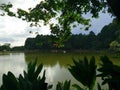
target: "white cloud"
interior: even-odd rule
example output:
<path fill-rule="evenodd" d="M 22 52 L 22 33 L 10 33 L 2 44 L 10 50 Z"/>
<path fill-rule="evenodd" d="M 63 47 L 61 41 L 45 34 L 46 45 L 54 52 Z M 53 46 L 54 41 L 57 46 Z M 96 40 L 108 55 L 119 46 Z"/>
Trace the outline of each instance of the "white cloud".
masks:
<path fill-rule="evenodd" d="M 4 16 L 6 17 L 0 17 L 0 22 L 1 20 L 0 27 L 0 43 L 4 43 L 9 42 L 7 43 L 12 43 L 12 46 L 16 44 L 14 44 L 16 40 L 17 42 L 19 38 L 21 38 L 21 37 L 17 37 L 16 36 L 24 33 L 26 35 L 25 27 L 29 26 L 28 25 L 27 23 L 20 20 L 16 18 L 13 18 L 12 16 L 12 18 L 8 16 Z M 22 38 L 26 38 L 26 36 L 23 37 Z M 23 43 L 20 41 L 18 41 L 22 43 L 21 44 Z"/>
<path fill-rule="evenodd" d="M 0 44 L 3 43 L 7 43 L 5 42 L 11 43 L 12 46 L 20 45 L 24 45 L 25 39 L 28 37 L 35 37 L 35 34 L 30 34 L 29 31 L 39 32 L 39 34 L 50 34 L 50 31 L 49 26 L 43 26 L 43 25 L 40 27 L 29 27 L 29 23 L 26 22 L 19 19 L 13 17 L 5 16 L 4 17 L 0 16 L 0 23 L 1 21 L 0 26 Z M 14 7 L 13 10 L 15 10 L 18 6 L 18 8 L 27 9 L 30 7 L 33 7 L 41 1 L 42 0 L 0 0 L 0 4 L 3 3 L 10 2 L 12 3 Z M 101 29 L 102 27 L 112 21 L 112 20 L 108 14 L 101 14 L 99 19 L 93 19 L 92 22 L 92 28 L 91 26 L 90 30 L 96 30 L 93 32 L 98 33 Z M 88 32 L 81 30 L 79 30 L 78 28 L 71 31 L 74 33 L 88 33 Z"/>
<path fill-rule="evenodd" d="M 13 8 L 11 10 L 16 12 L 17 8 L 22 8 L 20 9 L 28 10 L 28 8 L 32 8 L 36 6 L 35 5 L 41 2 L 43 0 L 0 0 L 0 4 L 6 3 L 6 4 L 10 2 L 11 3 L 13 4 Z"/>
<path fill-rule="evenodd" d="M 50 34 L 49 26 L 33 27 L 29 27 L 29 23 L 26 22 L 19 19 L 12 17 L 7 16 L 3 17 L 0 17 L 0 21 L 3 23 L 0 23 L 0 36 L 1 40 L 0 38 L 0 43 L 4 43 L 6 42 L 11 43 L 12 46 L 20 45 L 24 45 L 24 43 L 27 37 L 32 37 L 36 36 L 36 34 L 30 34 L 29 31 L 33 31 L 35 33 L 35 32 L 39 32 L 39 34 L 45 34 L 43 35 L 48 34 Z"/>
<path fill-rule="evenodd" d="M 33 37 L 36 35 L 34 34 L 30 34 L 29 32 L 30 30 L 34 32 L 36 32 L 36 31 L 40 33 L 41 34 L 50 34 L 49 26 L 35 27 L 31 28 L 30 26 L 29 28 L 29 23 L 21 20 L 14 17 L 4 16 L 5 17 L 0 16 L 0 23 L 1 21 L 0 26 L 0 44 L 3 43 L 11 43 L 12 46 L 20 45 L 24 45 L 25 39 L 28 37 Z M 12 3 L 14 7 L 13 10 L 17 8 L 27 9 L 31 7 L 33 7 L 42 0 L 0 0 L 0 4 L 2 3 L 6 3 L 10 2 Z"/>

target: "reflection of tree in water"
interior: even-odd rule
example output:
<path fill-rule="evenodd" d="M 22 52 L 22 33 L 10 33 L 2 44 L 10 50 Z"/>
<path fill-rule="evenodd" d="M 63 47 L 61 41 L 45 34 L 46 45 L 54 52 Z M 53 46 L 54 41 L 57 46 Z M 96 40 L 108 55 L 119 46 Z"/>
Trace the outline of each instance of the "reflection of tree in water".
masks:
<path fill-rule="evenodd" d="M 79 57 L 79 55 L 75 54 L 67 53 L 63 54 L 65 53 L 25 53 L 25 59 L 27 63 L 32 60 L 36 60 L 34 59 L 37 58 L 38 64 L 42 63 L 46 66 L 52 66 L 56 65 L 56 64 L 58 61 L 61 67 L 63 67 L 61 66 L 67 67 L 68 64 L 72 64 L 72 57 Z"/>

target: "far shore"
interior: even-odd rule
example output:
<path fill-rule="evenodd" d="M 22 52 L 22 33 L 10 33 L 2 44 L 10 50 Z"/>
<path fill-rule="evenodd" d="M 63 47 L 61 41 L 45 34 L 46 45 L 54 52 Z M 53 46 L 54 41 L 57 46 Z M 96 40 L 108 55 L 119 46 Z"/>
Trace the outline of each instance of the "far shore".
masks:
<path fill-rule="evenodd" d="M 44 52 L 49 53 L 83 53 L 90 54 L 88 53 L 99 54 L 106 54 L 107 53 L 112 54 L 116 54 L 120 53 L 120 52 L 116 52 L 108 50 L 64 50 L 58 49 L 55 49 L 51 50 L 24 50 L 10 51 L 0 51 L 0 54 L 4 54 L 15 53 L 21 53 L 19 52 L 24 53 L 25 53 L 29 52 L 27 53 L 32 52 L 40 52 L 43 53 L 41 52 L 46 53 Z"/>

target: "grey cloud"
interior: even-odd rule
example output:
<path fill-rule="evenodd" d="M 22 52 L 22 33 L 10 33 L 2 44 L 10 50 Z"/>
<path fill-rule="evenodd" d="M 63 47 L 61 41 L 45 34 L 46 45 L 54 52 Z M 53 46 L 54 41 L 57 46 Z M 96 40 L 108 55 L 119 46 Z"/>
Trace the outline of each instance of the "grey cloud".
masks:
<path fill-rule="evenodd" d="M 12 42 L 16 41 L 12 38 L 2 37 L 4 38 L 0 38 L 0 42 Z"/>

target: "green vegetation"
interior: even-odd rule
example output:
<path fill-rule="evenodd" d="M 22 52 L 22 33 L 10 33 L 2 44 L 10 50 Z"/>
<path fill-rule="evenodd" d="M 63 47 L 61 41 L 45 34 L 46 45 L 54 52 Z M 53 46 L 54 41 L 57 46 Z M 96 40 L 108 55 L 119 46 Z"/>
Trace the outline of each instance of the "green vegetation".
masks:
<path fill-rule="evenodd" d="M 109 88 L 109 90 L 119 90 L 120 88 L 120 66 L 115 65 L 111 62 L 107 56 L 103 56 L 105 57 L 101 57 L 102 63 L 101 67 L 97 70 L 100 72 L 102 73 L 98 75 L 98 76 L 102 78 L 103 82 L 102 83 L 103 85 L 107 83 Z"/>
<path fill-rule="evenodd" d="M 102 12 L 100 11 L 111 13 L 117 17 L 116 21 L 117 21 L 118 18 L 120 21 L 120 13 L 119 9 L 120 5 L 119 4 L 119 0 L 86 0 L 80 1 L 82 0 L 71 0 L 73 1 L 65 0 L 46 0 L 42 1 L 39 1 L 41 2 L 34 7 L 35 8 L 30 8 L 26 11 L 19 8 L 18 8 L 16 13 L 11 11 L 11 7 L 15 6 L 10 3 L 6 4 L 2 4 L 0 5 L 0 9 L 6 12 L 7 13 L 2 14 L 1 16 L 7 15 L 16 17 L 31 23 L 30 26 L 40 26 L 41 23 L 39 22 L 43 21 L 46 26 L 47 24 L 50 26 L 51 34 L 50 36 L 45 36 L 39 35 L 41 36 L 36 36 L 35 40 L 31 38 L 27 39 L 25 45 L 25 49 L 31 50 L 38 49 L 49 49 L 53 48 L 53 45 L 59 48 L 64 46 L 66 47 L 62 49 L 93 49 L 97 50 L 102 49 L 106 49 L 110 48 L 110 49 L 115 51 L 119 51 L 119 45 L 120 37 L 120 32 L 118 28 L 120 27 L 118 22 L 115 22 L 115 20 L 109 25 L 104 27 L 100 35 L 99 33 L 96 37 L 92 31 L 89 35 L 79 35 L 78 37 L 73 35 L 72 36 L 74 37 L 70 38 L 71 34 L 71 30 L 75 27 L 80 24 L 84 26 L 84 29 L 88 30 L 91 25 L 90 24 L 90 19 L 89 19 L 83 16 L 89 14 L 92 18 L 96 18 L 99 16 L 99 12 Z M 16 47 L 12 49 L 15 50 L 24 50 L 24 47 Z M 58 21 L 58 23 L 54 23 L 50 21 L 53 19 L 53 18 Z M 50 40 L 47 39 L 50 38 Z M 114 34 L 117 33 L 116 35 Z M 74 41 L 72 40 L 75 39 Z M 113 33 L 113 37 L 112 35 Z"/>
<path fill-rule="evenodd" d="M 16 47 L 12 47 L 11 50 L 12 51 L 24 51 L 25 50 L 24 46 L 14 46 Z"/>
<path fill-rule="evenodd" d="M 11 44 L 7 43 L 3 45 L 0 45 L 0 51 L 10 51 L 11 50 L 10 45 Z"/>
<path fill-rule="evenodd" d="M 71 81 L 67 81 L 67 79 L 64 83 L 58 82 L 58 84 L 56 86 L 56 90 L 70 90 L 70 87 Z"/>
<path fill-rule="evenodd" d="M 52 86 L 45 82 L 46 77 L 45 76 L 45 70 L 42 77 L 39 76 L 40 73 L 43 67 L 43 66 L 41 63 L 36 69 L 36 61 L 29 63 L 28 66 L 27 71 L 28 72 L 24 71 L 24 75 L 21 75 L 20 73 L 19 78 L 16 78 L 13 73 L 9 72 L 8 72 L 7 76 L 5 73 L 3 76 L 3 83 L 0 89 L 1 90 L 47 90 L 51 88 Z"/>
<path fill-rule="evenodd" d="M 11 3 L 7 4 L 4 4 L 0 5 L 0 9 L 4 11 L 6 12 L 0 16 L 4 16 L 6 13 L 7 15 L 16 17 L 31 23 L 30 26 L 40 26 L 40 21 L 43 21 L 45 25 L 49 24 L 51 31 L 51 36 L 45 36 L 39 35 L 35 38 L 31 38 L 27 39 L 25 45 L 25 49 L 29 50 L 54 49 L 54 47 L 53 46 L 57 47 L 55 49 L 57 49 L 63 46 L 63 43 L 65 47 L 61 48 L 62 49 L 94 49 L 92 50 L 110 49 L 115 51 L 119 51 L 120 45 L 120 39 L 119 22 L 114 21 L 109 25 L 104 27 L 100 34 L 96 35 L 92 32 L 91 31 L 89 35 L 72 35 L 70 39 L 72 27 L 75 27 L 80 24 L 83 25 L 85 30 L 88 30 L 91 25 L 90 23 L 90 19 L 84 17 L 84 15 L 90 14 L 92 18 L 96 18 L 99 16 L 99 12 L 102 11 L 112 12 L 117 18 L 119 21 L 120 19 L 120 1 L 118 0 L 64 0 L 45 0 L 43 1 L 42 1 L 33 8 L 29 8 L 28 11 L 23 10 L 18 8 L 16 13 L 12 12 L 11 9 L 13 5 Z M 97 66 L 95 62 L 95 58 L 93 56 L 90 60 L 86 58 L 85 57 L 82 61 L 78 61 L 74 60 L 73 59 L 74 65 L 70 65 L 69 70 L 75 79 L 76 79 L 81 83 L 82 83 L 84 87 L 78 86 L 80 85 L 75 84 L 72 86 L 80 90 L 86 90 L 86 88 L 90 90 L 93 90 L 95 86 L 96 79 L 97 77 L 101 77 L 103 81 L 102 84 L 98 84 L 98 90 L 102 90 L 102 85 L 104 84 L 108 84 L 108 88 L 105 88 L 105 90 L 119 90 L 120 88 L 120 67 L 116 65 L 115 65 L 110 61 L 108 57 L 105 56 L 101 58 L 103 65 L 97 69 Z M 1 90 L 41 90 L 39 89 L 46 90 L 52 88 L 52 86 L 45 82 L 45 71 L 44 71 L 42 79 L 39 75 L 42 69 L 43 65 L 41 63 L 36 69 L 36 62 L 32 62 L 34 63 L 29 63 L 27 72 L 24 71 L 24 75 L 20 74 L 19 78 L 16 78 L 13 73 L 9 72 L 8 73 L 3 75 L 3 83 L 0 89 Z M 56 87 L 57 90 L 70 90 L 70 81 L 65 81 L 64 83 L 58 82 L 57 86 Z M 8 50 L 10 46 L 2 46 L 0 49 L 1 51 Z M 50 21 L 54 18 L 58 21 L 58 23 L 54 23 Z M 16 47 L 15 50 L 20 49 L 24 49 L 24 47 Z M 100 71 L 100 74 L 96 75 L 96 71 Z M 51 38 L 50 42 L 48 42 L 50 37 L 52 37 Z"/>
<path fill-rule="evenodd" d="M 114 18 L 113 22 L 108 25 L 104 26 L 100 33 L 97 35 L 95 35 L 95 33 L 91 31 L 88 35 L 81 35 L 83 34 L 75 35 L 71 35 L 71 36 L 67 41 L 63 43 L 64 46 L 63 47 L 59 47 L 55 42 L 51 40 L 53 38 L 49 35 L 38 35 L 34 38 L 30 38 L 26 39 L 25 44 L 25 49 L 28 50 L 50 50 L 57 49 L 62 50 L 60 49 L 67 50 L 106 50 L 110 49 L 112 51 L 119 51 L 120 35 L 120 30 L 119 32 L 120 25 Z M 117 43 L 114 43 L 115 42 Z"/>
<path fill-rule="evenodd" d="M 82 34 L 75 35 L 71 35 L 71 36 L 68 40 L 63 43 L 63 46 L 60 47 L 54 40 L 51 39 L 54 38 L 50 35 L 38 35 L 34 38 L 27 38 L 25 42 L 25 45 L 23 46 L 16 47 L 10 48 L 10 45 L 7 44 L 0 46 L 0 51 L 26 51 L 24 50 L 28 51 L 32 50 L 36 51 L 34 50 L 41 51 L 52 51 L 56 52 L 53 50 L 69 50 L 73 51 L 78 50 L 84 51 L 85 50 L 91 51 L 89 50 L 111 50 L 113 52 L 119 52 L 120 50 L 120 32 L 119 27 L 120 29 L 120 25 L 116 20 L 115 18 L 113 21 L 113 22 L 108 25 L 104 26 L 100 33 L 99 32 L 96 36 L 95 33 L 91 31 L 88 35 Z"/>
<path fill-rule="evenodd" d="M 81 60 L 77 61 L 73 60 L 74 64 L 75 65 L 70 65 L 70 67 L 68 68 L 71 73 L 74 77 L 74 78 L 80 82 L 85 86 L 88 87 L 89 90 L 94 90 L 94 87 L 96 79 L 96 70 L 97 66 L 95 64 L 95 59 L 96 58 L 92 57 L 89 64 L 87 57 L 86 59 L 86 56 L 82 62 Z"/>
<path fill-rule="evenodd" d="M 74 64 L 75 65 L 69 65 L 69 67 L 68 69 L 76 80 L 77 80 L 84 86 L 81 86 L 77 84 L 73 84 L 72 86 L 78 90 L 87 90 L 85 89 L 92 90 L 119 90 L 120 86 L 120 66 L 115 65 L 111 62 L 107 56 L 102 56 L 101 59 L 102 63 L 100 67 L 97 69 L 97 64 L 96 66 L 95 59 L 93 56 L 89 61 L 86 57 L 83 60 L 77 61 L 75 59 L 73 60 Z M 43 75 L 41 78 L 39 75 L 43 67 L 43 65 L 41 64 L 36 67 L 37 65 L 36 61 L 32 62 L 31 61 L 28 65 L 27 72 L 25 70 L 23 75 L 21 75 L 20 73 L 19 78 L 16 78 L 13 73 L 9 71 L 8 73 L 3 75 L 3 83 L 0 89 L 1 90 L 47 90 L 51 89 L 53 85 L 47 85 L 49 84 L 45 82 L 46 77 L 45 76 L 45 72 L 44 70 Z M 64 83 L 60 82 L 58 82 L 56 86 L 56 90 L 71 90 L 71 81 L 69 80 L 68 82 L 67 79 Z M 102 83 L 96 82 L 96 78 L 98 78 L 99 76 L 102 80 Z M 107 85 L 109 86 L 104 88 L 101 86 L 105 84 L 109 84 Z M 95 89 L 95 83 L 98 83 L 98 85 L 97 89 Z M 101 73 L 97 74 L 97 70 Z"/>
<path fill-rule="evenodd" d="M 119 0 L 83 0 L 71 0 L 73 1 L 65 0 L 46 0 L 42 1 L 39 1 L 41 2 L 34 7 L 35 8 L 30 8 L 27 10 L 26 11 L 22 9 L 18 8 L 16 13 L 11 11 L 11 9 L 13 6 L 11 3 L 5 4 L 0 5 L 0 9 L 6 12 L 0 16 L 8 15 L 12 17 L 13 16 L 21 19 L 31 23 L 30 26 L 40 26 L 40 21 L 43 21 L 45 25 L 50 25 L 51 33 L 52 38 L 57 45 L 58 43 L 58 46 L 61 46 L 62 43 L 68 39 L 71 34 L 72 27 L 71 26 L 72 24 L 74 28 L 75 27 L 80 24 L 83 25 L 85 30 L 88 30 L 91 25 L 90 23 L 90 19 L 89 19 L 83 16 L 89 14 L 92 18 L 96 18 L 99 16 L 99 12 L 103 11 L 104 12 L 108 12 L 114 14 L 119 20 L 120 18 L 120 13 L 119 9 L 120 7 Z M 58 23 L 51 22 L 51 18 L 52 20 L 54 17 L 55 21 L 56 19 Z"/>

